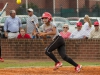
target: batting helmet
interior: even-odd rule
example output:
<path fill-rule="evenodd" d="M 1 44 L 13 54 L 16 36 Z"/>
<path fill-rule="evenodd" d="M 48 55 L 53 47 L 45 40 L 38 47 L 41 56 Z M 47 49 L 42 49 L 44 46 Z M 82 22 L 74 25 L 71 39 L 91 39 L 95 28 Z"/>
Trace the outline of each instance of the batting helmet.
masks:
<path fill-rule="evenodd" d="M 48 18 L 49 21 L 53 20 L 52 19 L 52 15 L 48 12 L 44 12 L 42 16 L 42 20 L 44 18 Z"/>

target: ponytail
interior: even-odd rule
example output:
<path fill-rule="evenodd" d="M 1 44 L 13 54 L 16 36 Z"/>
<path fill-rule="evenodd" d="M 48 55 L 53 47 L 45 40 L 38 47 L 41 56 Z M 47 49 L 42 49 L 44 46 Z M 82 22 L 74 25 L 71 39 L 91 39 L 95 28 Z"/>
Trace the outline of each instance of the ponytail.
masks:
<path fill-rule="evenodd" d="M 89 27 L 93 27 L 92 26 L 90 19 L 88 15 L 85 15 L 84 19 L 89 23 Z"/>

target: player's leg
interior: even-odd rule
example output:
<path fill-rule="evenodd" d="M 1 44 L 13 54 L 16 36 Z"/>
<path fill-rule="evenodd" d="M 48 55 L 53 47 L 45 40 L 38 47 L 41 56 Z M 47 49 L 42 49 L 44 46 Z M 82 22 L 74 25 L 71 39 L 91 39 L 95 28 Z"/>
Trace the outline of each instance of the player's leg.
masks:
<path fill-rule="evenodd" d="M 77 66 L 78 64 L 74 62 L 71 58 L 69 58 L 66 54 L 65 46 L 64 45 L 62 46 L 57 49 L 59 54 L 62 58 L 62 59 L 66 61 L 74 66 Z"/>
<path fill-rule="evenodd" d="M 52 52 L 53 51 L 58 48 L 59 44 L 58 45 L 59 38 L 58 36 L 58 38 L 51 42 L 49 46 L 45 48 L 46 52 L 45 50 L 45 54 L 49 56 L 54 62 L 59 62 Z"/>
<path fill-rule="evenodd" d="M 62 64 L 62 63 L 57 60 L 57 59 L 52 52 L 53 50 L 57 49 L 60 45 L 62 43 L 59 43 L 59 39 L 60 41 L 59 36 L 57 36 L 54 40 L 46 49 L 45 54 L 49 56 L 55 63 L 55 67 L 54 70 L 63 65 Z"/>
<path fill-rule="evenodd" d="M 57 49 L 62 58 L 62 59 L 71 64 L 74 66 L 75 66 L 76 73 L 77 72 L 79 72 L 81 67 L 81 65 L 79 65 L 69 57 L 66 55 L 65 45 L 60 46 L 58 49 Z"/>

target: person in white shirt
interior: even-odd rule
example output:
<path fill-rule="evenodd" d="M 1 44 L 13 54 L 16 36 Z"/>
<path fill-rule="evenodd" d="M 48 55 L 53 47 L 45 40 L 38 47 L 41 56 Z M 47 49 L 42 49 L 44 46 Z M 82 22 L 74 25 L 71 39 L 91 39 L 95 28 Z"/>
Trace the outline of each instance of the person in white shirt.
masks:
<path fill-rule="evenodd" d="M 32 8 L 30 8 L 27 10 L 28 14 L 27 22 L 26 31 L 31 37 L 31 38 L 35 38 L 36 34 L 36 26 L 38 26 L 38 19 L 36 15 L 34 15 L 34 12 Z"/>
<path fill-rule="evenodd" d="M 88 38 L 92 29 L 92 25 L 90 19 L 88 15 L 85 15 L 84 20 L 85 23 L 84 24 L 82 28 L 82 29 L 86 31 L 86 33 L 85 33 Z"/>
<path fill-rule="evenodd" d="M 99 22 L 97 20 L 95 23 L 94 21 L 94 26 L 95 30 L 94 28 L 90 33 L 89 39 L 98 38 L 100 38 L 100 31 Z"/>
<path fill-rule="evenodd" d="M 72 33 L 70 36 L 70 38 L 75 38 L 79 39 L 82 38 L 86 38 L 86 35 L 84 30 L 82 30 L 82 24 L 83 23 L 79 22 L 77 24 L 77 30 L 76 30 L 73 32 Z"/>

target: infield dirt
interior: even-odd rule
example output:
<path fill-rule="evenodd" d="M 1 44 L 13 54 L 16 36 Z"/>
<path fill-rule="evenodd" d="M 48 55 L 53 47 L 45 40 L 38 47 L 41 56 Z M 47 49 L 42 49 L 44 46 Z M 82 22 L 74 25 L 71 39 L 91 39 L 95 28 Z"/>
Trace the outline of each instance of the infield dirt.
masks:
<path fill-rule="evenodd" d="M 74 67 L 61 67 L 55 71 L 53 71 L 53 67 L 37 67 L 23 68 L 8 68 L 0 69 L 0 75 L 100 75 L 100 66 L 83 66 L 80 72 L 78 73 L 75 72 Z"/>

